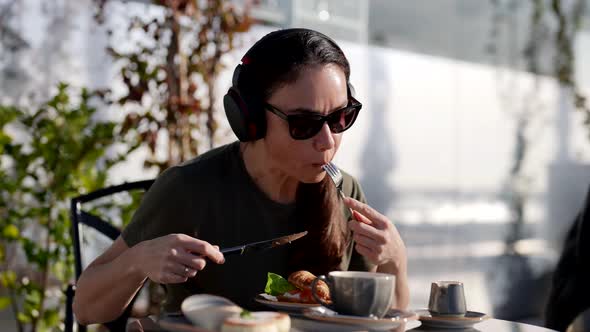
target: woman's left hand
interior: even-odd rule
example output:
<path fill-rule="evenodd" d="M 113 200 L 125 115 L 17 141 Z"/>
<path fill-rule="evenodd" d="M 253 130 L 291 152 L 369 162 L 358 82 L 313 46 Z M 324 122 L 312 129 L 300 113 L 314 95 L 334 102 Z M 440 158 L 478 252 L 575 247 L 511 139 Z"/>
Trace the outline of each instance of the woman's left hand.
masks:
<path fill-rule="evenodd" d="M 397 274 L 400 272 L 405 272 L 407 262 L 406 249 L 398 231 L 394 224 L 385 216 L 375 210 L 371 207 L 354 199 L 348 197 L 343 199 L 345 203 L 353 212 L 353 220 L 349 220 L 349 227 L 353 232 L 353 238 L 356 243 L 355 249 L 372 263 L 378 266 L 388 265 L 393 268 L 393 274 Z"/>

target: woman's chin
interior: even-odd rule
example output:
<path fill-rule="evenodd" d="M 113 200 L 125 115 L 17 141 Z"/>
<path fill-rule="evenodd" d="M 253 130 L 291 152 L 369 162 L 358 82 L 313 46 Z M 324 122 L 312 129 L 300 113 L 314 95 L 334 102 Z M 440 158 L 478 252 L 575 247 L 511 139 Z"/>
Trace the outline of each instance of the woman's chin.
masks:
<path fill-rule="evenodd" d="M 326 175 L 326 174 L 323 170 L 322 172 L 314 174 L 310 174 L 300 179 L 301 182 L 308 184 L 318 183 L 322 181 Z"/>

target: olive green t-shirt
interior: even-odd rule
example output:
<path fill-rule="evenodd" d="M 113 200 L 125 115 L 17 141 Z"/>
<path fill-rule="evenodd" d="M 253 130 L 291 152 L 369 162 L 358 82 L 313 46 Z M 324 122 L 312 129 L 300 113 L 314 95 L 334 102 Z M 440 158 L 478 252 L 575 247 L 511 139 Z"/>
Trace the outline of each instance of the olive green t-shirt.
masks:
<path fill-rule="evenodd" d="M 130 248 L 140 242 L 173 233 L 187 234 L 223 248 L 279 237 L 304 230 L 294 216 L 295 204 L 281 204 L 272 200 L 259 189 L 247 172 L 239 148 L 239 141 L 209 151 L 186 163 L 170 168 L 163 172 L 145 195 L 131 222 L 122 233 L 123 239 Z M 253 298 L 264 291 L 268 272 L 274 272 L 287 277 L 288 245 L 272 249 L 243 256 L 227 256 L 224 264 L 219 265 L 211 262 L 193 278 L 184 283 L 166 285 L 167 292 L 164 310 L 168 312 L 178 311 L 182 300 L 191 294 L 204 293 L 220 295 L 230 299 L 242 307 L 255 308 Z M 341 266 L 341 270 L 369 270 L 371 265 L 353 249 L 354 244 L 350 242 Z M 344 172 L 343 189 L 346 195 L 365 202 L 364 195 L 357 181 Z"/>

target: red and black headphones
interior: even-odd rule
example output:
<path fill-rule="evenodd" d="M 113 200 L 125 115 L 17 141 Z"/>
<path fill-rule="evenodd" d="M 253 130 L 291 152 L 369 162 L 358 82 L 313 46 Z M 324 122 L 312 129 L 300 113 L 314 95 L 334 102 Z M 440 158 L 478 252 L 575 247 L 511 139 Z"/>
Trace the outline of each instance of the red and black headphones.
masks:
<path fill-rule="evenodd" d="M 250 55 L 254 49 L 257 49 L 259 44 L 265 44 L 270 41 L 278 39 L 289 33 L 296 33 L 300 31 L 311 31 L 307 29 L 286 29 L 271 33 L 260 40 L 247 52 L 235 69 L 232 78 L 232 85 L 224 96 L 223 101 L 225 112 L 230 125 L 237 138 L 242 142 L 258 140 L 264 137 L 266 133 L 266 116 L 264 110 L 264 101 L 260 100 L 252 96 L 248 96 L 239 91 L 238 85 L 240 74 L 244 67 L 249 65 L 254 60 Z M 349 96 L 354 96 L 354 89 L 348 81 L 348 92 Z M 336 44 L 331 38 L 320 33 L 322 36 Z"/>
<path fill-rule="evenodd" d="M 243 66 L 248 64 L 250 60 L 246 55 L 242 60 L 242 64 L 240 64 L 235 68 L 232 79 L 232 85 L 224 97 L 223 100 L 225 112 L 232 129 L 240 141 L 253 141 L 264 137 L 266 130 L 266 126 L 265 115 L 262 111 L 264 107 L 260 101 L 252 100 L 255 98 L 245 98 L 239 90 L 238 85 L 239 76 Z"/>

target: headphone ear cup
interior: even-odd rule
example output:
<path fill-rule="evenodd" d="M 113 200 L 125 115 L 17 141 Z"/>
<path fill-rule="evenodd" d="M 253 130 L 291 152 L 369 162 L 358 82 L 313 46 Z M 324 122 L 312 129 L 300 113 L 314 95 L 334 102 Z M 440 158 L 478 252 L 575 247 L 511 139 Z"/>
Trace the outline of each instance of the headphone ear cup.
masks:
<path fill-rule="evenodd" d="M 256 115 L 262 111 L 251 108 L 242 97 L 238 89 L 234 87 L 231 87 L 223 100 L 226 116 L 233 131 L 239 140 L 243 142 L 256 140 L 264 136 L 265 129 L 264 127 L 265 121 L 261 121 L 260 116 Z M 265 116 L 264 112 L 262 115 Z"/>
<path fill-rule="evenodd" d="M 226 116 L 231 127 L 233 131 L 240 141 L 248 141 L 247 128 L 247 121 L 246 117 L 245 112 L 243 112 L 240 106 L 241 98 L 232 86 L 223 98 L 223 102 Z"/>

